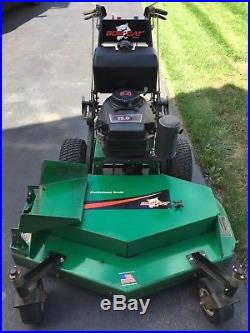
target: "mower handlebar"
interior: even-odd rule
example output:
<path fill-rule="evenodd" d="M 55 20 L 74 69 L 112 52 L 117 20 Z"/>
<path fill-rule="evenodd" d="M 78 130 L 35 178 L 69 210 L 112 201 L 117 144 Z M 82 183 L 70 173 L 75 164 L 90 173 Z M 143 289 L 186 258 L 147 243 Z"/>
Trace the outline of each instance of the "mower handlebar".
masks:
<path fill-rule="evenodd" d="M 169 13 L 167 11 L 153 7 L 149 6 L 150 7 L 146 7 L 144 12 L 144 16 L 149 18 L 151 17 L 155 17 L 163 20 L 167 20 L 165 16 Z M 92 10 L 87 10 L 83 12 L 85 21 L 86 20 L 88 20 L 94 17 L 105 17 L 106 15 L 106 10 L 104 6 L 96 5 L 96 8 Z"/>
<path fill-rule="evenodd" d="M 83 12 L 83 13 L 85 17 L 85 18 L 83 19 L 88 20 L 94 17 L 99 17 L 103 18 L 107 15 L 106 10 L 104 6 L 96 5 L 96 8 L 92 10 L 87 10 Z"/>
<path fill-rule="evenodd" d="M 164 10 L 156 8 L 152 6 L 147 6 L 149 7 L 146 7 L 144 12 L 144 16 L 149 19 L 152 17 L 154 17 L 164 20 L 166 20 L 165 16 L 169 13 L 168 12 Z"/>

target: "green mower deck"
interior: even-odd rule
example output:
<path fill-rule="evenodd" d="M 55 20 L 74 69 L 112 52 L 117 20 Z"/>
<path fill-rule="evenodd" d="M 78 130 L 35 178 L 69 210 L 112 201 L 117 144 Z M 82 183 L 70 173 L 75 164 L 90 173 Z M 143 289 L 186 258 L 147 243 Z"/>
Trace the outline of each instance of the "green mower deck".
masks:
<path fill-rule="evenodd" d="M 178 283 L 194 274 L 195 269 L 186 257 L 195 252 L 202 252 L 212 263 L 220 263 L 228 260 L 232 257 L 235 244 L 235 239 L 225 212 L 214 196 L 210 188 L 164 175 L 117 176 L 95 175 L 88 175 L 86 165 L 63 162 L 45 161 L 42 168 L 42 173 L 39 187 L 30 186 L 28 198 L 22 214 L 19 227 L 12 230 L 12 239 L 11 250 L 16 263 L 31 268 L 44 261 L 51 251 L 65 256 L 65 260 L 59 271 L 62 277 L 84 287 L 109 295 L 116 293 L 136 297 L 144 296 Z"/>

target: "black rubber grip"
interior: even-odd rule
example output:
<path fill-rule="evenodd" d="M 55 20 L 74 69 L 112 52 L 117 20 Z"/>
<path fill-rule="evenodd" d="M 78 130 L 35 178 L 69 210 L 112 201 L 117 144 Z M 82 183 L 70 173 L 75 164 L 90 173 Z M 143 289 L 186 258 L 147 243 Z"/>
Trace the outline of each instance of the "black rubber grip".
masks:
<path fill-rule="evenodd" d="M 156 8 L 155 9 L 155 13 L 157 13 L 163 15 L 168 15 L 168 12 L 164 10 Z"/>

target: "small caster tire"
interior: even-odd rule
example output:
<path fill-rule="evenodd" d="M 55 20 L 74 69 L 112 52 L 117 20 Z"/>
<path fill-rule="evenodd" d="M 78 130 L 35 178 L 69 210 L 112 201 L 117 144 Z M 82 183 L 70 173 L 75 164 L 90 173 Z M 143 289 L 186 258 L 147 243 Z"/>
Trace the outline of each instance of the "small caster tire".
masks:
<path fill-rule="evenodd" d="M 47 295 L 43 285 L 43 283 L 41 279 L 37 282 L 36 291 L 39 293 L 41 301 L 39 302 L 23 305 L 19 308 L 20 315 L 21 319 L 24 324 L 37 325 L 41 324 L 44 319 L 46 308 Z"/>
<path fill-rule="evenodd" d="M 37 325 L 38 325 L 43 321 L 45 313 L 45 304 L 43 303 L 33 303 L 35 304 L 31 304 L 23 306 L 19 308 L 21 319 L 24 324 Z"/>
<path fill-rule="evenodd" d="M 218 301 L 218 300 L 215 295 L 215 294 L 219 292 L 223 292 L 220 287 L 215 282 L 208 278 L 203 278 L 199 280 L 198 288 L 198 292 L 200 303 L 201 308 L 203 312 L 210 321 L 216 324 L 220 324 L 230 319 L 234 316 L 234 304 L 226 304 L 223 306 L 218 308 L 212 309 L 209 305 L 205 303 L 204 298 L 204 296 L 206 296 L 210 295 L 215 306 L 219 306 Z"/>

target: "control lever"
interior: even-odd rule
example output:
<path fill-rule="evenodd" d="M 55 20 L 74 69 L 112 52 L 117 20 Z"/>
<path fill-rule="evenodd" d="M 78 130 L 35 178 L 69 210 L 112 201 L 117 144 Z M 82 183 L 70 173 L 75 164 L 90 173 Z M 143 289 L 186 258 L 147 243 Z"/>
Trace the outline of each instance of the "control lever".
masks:
<path fill-rule="evenodd" d="M 86 15 L 94 14 L 96 11 L 95 9 L 92 10 L 84 11 L 83 14 Z"/>
<path fill-rule="evenodd" d="M 151 15 L 151 17 L 160 18 L 158 19 L 166 20 L 166 17 L 162 15 L 155 13 Z"/>
<path fill-rule="evenodd" d="M 94 17 L 96 15 L 87 15 L 89 16 L 85 16 L 84 19 L 84 20 L 88 20 Z"/>

